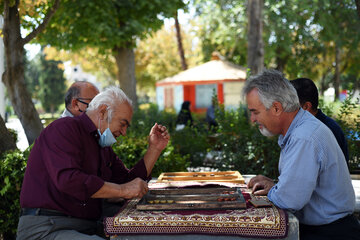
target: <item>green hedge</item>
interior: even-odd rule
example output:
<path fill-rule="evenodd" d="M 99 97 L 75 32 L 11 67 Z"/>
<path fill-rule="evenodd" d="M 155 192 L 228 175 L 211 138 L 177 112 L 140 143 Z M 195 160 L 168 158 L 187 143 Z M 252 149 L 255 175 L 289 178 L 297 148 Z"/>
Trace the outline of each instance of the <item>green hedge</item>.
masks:
<path fill-rule="evenodd" d="M 360 174 L 360 107 L 359 102 L 360 104 L 360 100 L 358 97 L 355 103 L 352 99 L 352 92 L 349 97 L 344 100 L 341 105 L 337 117 L 337 121 L 340 125 L 343 130 L 346 137 L 348 141 L 349 159 L 349 169 L 351 173 Z"/>
<path fill-rule="evenodd" d="M 114 151 L 129 169 L 136 164 L 139 160 L 145 154 L 147 147 L 148 142 L 146 137 L 138 137 L 136 138 L 126 137 L 112 147 Z M 189 164 L 189 155 L 181 155 L 175 152 L 175 150 L 171 143 L 164 149 L 162 154 L 157 161 L 153 169 L 152 174 L 153 177 L 158 177 L 162 172 L 181 171 L 186 171 Z"/>
<path fill-rule="evenodd" d="M 1 198 L 0 205 L 0 233 L 3 235 L 4 239 L 15 239 L 16 230 L 19 217 L 20 209 L 19 196 L 27 160 L 29 153 L 29 149 L 23 152 L 17 150 L 8 152 L 3 155 L 0 161 L 0 194 Z"/>

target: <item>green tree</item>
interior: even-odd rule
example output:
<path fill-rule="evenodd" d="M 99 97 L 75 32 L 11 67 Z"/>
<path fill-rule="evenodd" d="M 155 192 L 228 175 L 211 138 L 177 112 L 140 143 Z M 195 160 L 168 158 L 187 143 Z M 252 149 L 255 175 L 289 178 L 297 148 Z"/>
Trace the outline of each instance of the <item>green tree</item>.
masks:
<path fill-rule="evenodd" d="M 319 33 L 319 40 L 327 46 L 326 51 L 329 54 L 332 61 L 333 87 L 334 85 L 336 99 L 338 98 L 341 84 L 340 80 L 342 75 L 347 74 L 355 75 L 358 79 L 360 76 L 360 69 L 354 65 L 358 64 L 360 52 L 360 20 L 357 15 L 355 2 L 352 0 L 337 1 L 333 0 L 328 0 L 324 1 L 313 1 L 313 7 L 317 10 L 314 16 L 314 21 L 321 26 Z"/>
<path fill-rule="evenodd" d="M 76 52 L 68 50 L 60 49 L 54 47 L 48 46 L 44 48 L 44 52 L 48 59 L 59 61 L 71 61 L 71 64 L 75 66 L 80 64 L 83 70 L 83 71 L 91 73 L 97 77 L 97 81 L 101 82 L 103 86 L 113 85 L 116 80 L 117 75 L 117 71 L 115 58 L 111 55 L 111 51 L 106 51 L 106 53 L 100 52 L 98 48 L 87 47 L 77 51 Z"/>
<path fill-rule="evenodd" d="M 41 42 L 48 43 L 61 49 L 78 50 L 87 47 L 98 48 L 100 53 L 107 54 L 111 54 L 115 59 L 117 67 L 117 79 L 119 80 L 120 86 L 129 97 L 136 103 L 137 98 L 136 92 L 135 66 L 133 49 L 137 39 L 146 37 L 148 33 L 161 27 L 163 17 L 172 17 L 174 12 L 179 8 L 183 7 L 184 3 L 180 0 L 171 1 L 163 0 L 154 1 L 140 0 L 131 1 L 117 0 L 94 1 L 80 0 L 76 1 L 68 0 L 64 0 L 61 7 L 52 20 L 49 28 L 40 37 Z"/>
<path fill-rule="evenodd" d="M 201 46 L 204 57 L 204 61 L 209 61 L 214 50 L 219 52 L 229 60 L 237 64 L 245 66 L 246 65 L 247 43 L 247 26 L 246 5 L 246 1 L 214 0 L 194 0 L 194 6 L 196 10 L 196 17 L 197 29 L 196 34 L 200 41 L 199 42 Z"/>
<path fill-rule="evenodd" d="M 23 61 L 24 45 L 28 43 L 38 35 L 42 31 L 43 31 L 59 5 L 60 0 L 46 1 L 37 1 L 36 3 L 28 0 L 22 0 L 20 5 L 20 0 L 5 0 L 0 2 L 0 10 L 4 15 L 4 25 L 2 31 L 5 49 L 6 67 L 2 80 L 6 88 L 14 109 L 21 122 L 28 140 L 31 145 L 43 128 L 40 119 L 32 101 L 29 93 L 24 82 L 24 68 Z M 21 36 L 20 28 L 28 29 L 30 33 L 24 37 Z"/>
<path fill-rule="evenodd" d="M 357 87 L 360 75 L 360 71 L 357 66 L 360 59 L 360 27 L 359 29 L 360 19 L 356 14 L 356 3 L 352 0 L 339 1 L 333 0 L 302 1 L 296 0 L 264 0 L 263 19 L 264 25 L 263 36 L 265 52 L 264 67 L 275 68 L 285 73 L 290 78 L 307 77 L 320 82 L 322 92 L 332 82 L 337 92 L 342 84 L 342 79 L 353 81 L 352 87 Z M 197 10 L 197 21 L 199 25 L 197 33 L 203 48 L 204 59 L 209 59 L 210 53 L 216 49 L 233 62 L 245 66 L 247 61 L 246 51 L 248 47 L 247 43 L 246 28 L 249 24 L 245 14 L 248 7 L 245 1 L 217 0 L 197 0 L 193 2 Z M 350 86 L 347 81 L 346 86 Z"/>
<path fill-rule="evenodd" d="M 39 98 L 44 109 L 48 112 L 54 113 L 57 109 L 59 105 L 63 103 L 63 101 L 66 89 L 64 74 L 64 72 L 61 68 L 62 62 L 53 60 L 46 60 L 46 56 L 42 54 L 40 59 L 41 61 L 41 65 L 39 79 L 39 85 L 41 86 L 39 94 Z"/>
<path fill-rule="evenodd" d="M 29 92 L 32 96 L 32 98 L 37 99 L 39 99 L 38 94 L 40 91 L 39 79 L 40 71 L 40 60 L 41 54 L 37 54 L 33 59 L 29 60 L 25 54 L 24 61 L 24 77 L 25 83 Z"/>
<path fill-rule="evenodd" d="M 176 32 L 174 26 L 168 29 L 164 27 L 153 33 L 148 37 L 139 42 L 135 51 L 136 61 L 136 76 L 140 86 L 143 88 L 154 88 L 155 82 L 176 74 L 182 71 L 182 66 L 178 51 L 176 39 Z M 183 46 L 186 51 L 187 60 L 187 64 L 189 67 L 193 67 L 200 62 L 202 57 L 201 54 L 200 49 L 193 45 L 192 41 L 192 37 L 189 32 L 184 30 L 181 33 Z"/>

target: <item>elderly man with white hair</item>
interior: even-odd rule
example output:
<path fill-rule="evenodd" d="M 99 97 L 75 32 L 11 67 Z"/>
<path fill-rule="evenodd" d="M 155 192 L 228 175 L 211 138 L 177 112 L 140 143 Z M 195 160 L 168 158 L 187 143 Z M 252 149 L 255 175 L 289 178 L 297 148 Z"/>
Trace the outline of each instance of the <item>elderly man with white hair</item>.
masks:
<path fill-rule="evenodd" d="M 131 169 L 126 168 L 122 162 L 112 150 L 111 145 L 115 143 L 117 137 L 125 135 L 131 121 L 133 113 L 131 100 L 118 87 L 110 87 L 94 97 L 85 113 L 73 118 L 61 118 L 55 121 L 45 128 L 35 143 L 29 157 L 20 196 L 20 202 L 22 209 L 19 221 L 17 239 L 103 239 L 96 235 L 97 221 L 101 216 L 101 200 L 105 198 L 141 198 L 148 190 L 147 183 L 154 165 L 168 142 L 170 137 L 165 127 L 156 123 L 152 128 L 149 135 L 149 146 L 143 158 Z"/>

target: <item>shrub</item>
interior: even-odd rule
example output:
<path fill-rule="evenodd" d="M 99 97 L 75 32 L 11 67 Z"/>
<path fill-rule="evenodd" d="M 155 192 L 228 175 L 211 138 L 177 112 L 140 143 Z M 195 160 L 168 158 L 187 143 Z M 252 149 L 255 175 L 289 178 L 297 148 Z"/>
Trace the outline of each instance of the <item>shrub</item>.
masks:
<path fill-rule="evenodd" d="M 146 137 L 124 137 L 122 141 L 112 146 L 114 151 L 128 168 L 133 167 L 144 155 L 147 149 L 148 142 Z M 157 161 L 152 171 L 152 177 L 158 177 L 162 172 L 181 171 L 186 171 L 187 166 L 189 165 L 188 160 L 188 155 L 183 156 L 175 152 L 173 147 L 171 143 L 164 149 L 162 154 Z"/>
<path fill-rule="evenodd" d="M 128 129 L 127 136 L 131 137 L 135 137 L 148 136 L 151 129 L 154 124 L 157 123 L 166 126 L 171 132 L 174 128 L 176 119 L 176 115 L 174 111 L 159 111 L 156 104 L 145 104 L 140 109 L 136 109 L 133 114 L 132 123 L 131 127 Z"/>
<path fill-rule="evenodd" d="M 255 174 L 263 174 L 273 178 L 278 176 L 277 164 L 278 162 L 280 149 L 275 138 L 267 138 L 261 135 L 258 129 L 251 124 L 248 118 L 245 106 L 241 106 L 236 110 L 230 110 L 226 111 L 222 105 L 221 105 L 216 108 L 216 117 L 218 124 L 217 135 L 215 145 L 211 150 L 219 150 L 212 167 L 217 168 L 220 170 L 237 170 L 242 173 Z"/>
<path fill-rule="evenodd" d="M 153 177 L 160 167 L 164 169 L 168 169 L 168 171 L 186 171 L 186 168 L 190 166 L 200 166 L 208 148 L 207 141 L 207 131 L 202 121 L 193 113 L 193 118 L 197 123 L 195 127 L 187 127 L 180 131 L 175 131 L 175 124 L 177 116 L 174 111 L 159 111 L 157 105 L 153 104 L 142 105 L 141 107 L 134 112 L 131 127 L 128 129 L 127 136 L 122 138 L 124 145 L 122 147 L 122 143 L 114 149 L 121 159 L 129 165 L 126 166 L 132 166 L 137 162 L 139 158 L 143 156 L 146 150 L 147 144 L 147 138 L 150 132 L 151 128 L 156 122 L 167 127 L 171 137 L 171 142 L 165 150 L 156 164 L 153 171 Z M 173 160 L 177 159 L 176 162 L 167 161 L 167 159 Z M 166 165 L 161 165 L 162 160 L 166 162 Z M 135 144 L 139 148 L 135 152 Z M 180 162 L 184 165 L 180 167 Z M 169 168 L 174 166 L 174 169 Z M 127 143 L 129 146 L 125 146 Z"/>
<path fill-rule="evenodd" d="M 183 129 L 178 131 L 173 131 L 171 135 L 172 143 L 174 150 L 178 153 L 183 156 L 188 156 L 189 166 L 196 167 L 203 166 L 205 157 L 208 150 L 211 146 L 208 141 L 208 135 L 207 130 L 204 129 L 203 126 L 191 127 L 187 126 Z"/>
<path fill-rule="evenodd" d="M 3 154 L 2 159 L 0 159 L 0 187 L 1 185 L 0 193 L 1 197 L 0 208 L 0 233 L 2 233 L 5 239 L 15 239 L 16 231 L 19 217 L 20 209 L 20 204 L 19 199 L 20 191 L 25 170 L 27 158 L 29 154 L 29 147 L 26 151 L 22 152 L 19 150 L 10 151 Z"/>
<path fill-rule="evenodd" d="M 337 121 L 340 125 L 347 139 L 348 144 L 349 156 L 349 168 L 350 172 L 355 173 L 360 173 L 360 109 L 359 104 L 360 102 L 359 97 L 356 101 L 352 101 L 352 94 L 350 94 L 350 97 L 346 98 L 342 103 L 337 117 Z"/>

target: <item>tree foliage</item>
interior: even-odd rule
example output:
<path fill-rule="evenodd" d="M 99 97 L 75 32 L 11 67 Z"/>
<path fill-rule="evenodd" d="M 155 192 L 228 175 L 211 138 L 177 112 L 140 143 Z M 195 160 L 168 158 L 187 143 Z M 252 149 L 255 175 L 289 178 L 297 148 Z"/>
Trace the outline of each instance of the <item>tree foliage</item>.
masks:
<path fill-rule="evenodd" d="M 162 28 L 155 32 L 149 34 L 147 38 L 137 41 L 135 53 L 137 88 L 140 94 L 148 94 L 154 90 L 155 82 L 178 73 L 182 70 L 176 43 L 176 34 L 173 26 L 167 27 L 163 26 Z M 110 54 L 100 54 L 96 48 L 86 48 L 78 52 L 63 50 L 58 50 L 52 47 L 47 47 L 43 50 L 49 58 L 55 60 L 71 61 L 73 65 L 81 64 L 83 70 L 91 73 L 97 76 L 97 80 L 101 81 L 105 85 L 113 85 L 116 78 L 116 65 L 114 57 Z M 201 49 L 193 44 L 193 33 L 190 27 L 188 28 L 183 28 L 181 33 L 187 61 L 189 67 L 193 67 L 200 63 L 202 59 Z M 190 22 L 190 25 L 194 24 Z"/>
<path fill-rule="evenodd" d="M 0 7 L 3 11 L 4 23 L 2 31 L 5 51 L 6 67 L 2 80 L 6 88 L 13 107 L 23 126 L 27 139 L 30 144 L 37 138 L 43 128 L 40 119 L 32 102 L 31 95 L 26 88 L 24 77 L 24 45 L 28 43 L 37 36 L 40 32 L 44 30 L 59 5 L 60 0 L 46 1 L 38 0 L 40 1 L 16 0 L 5 0 L 0 2 Z M 21 28 L 30 31 L 24 38 L 21 34 Z M 6 141 L 6 135 L 0 136 Z"/>
<path fill-rule="evenodd" d="M 68 0 L 64 0 L 60 8 L 52 20 L 50 25 L 40 37 L 40 40 L 62 49 L 78 50 L 84 47 L 96 47 L 103 51 L 120 47 L 129 47 L 134 46 L 136 38 L 144 38 L 150 32 L 161 27 L 163 23 L 162 17 L 170 17 L 174 14 L 176 9 L 183 7 L 182 1 L 163 1 L 159 0 L 155 1 L 138 0 L 134 1 L 114 1 L 108 0 L 102 1 Z"/>
<path fill-rule="evenodd" d="M 144 39 L 138 43 L 135 53 L 136 55 L 136 68 L 137 78 L 140 86 L 145 87 L 154 87 L 155 82 L 176 74 L 183 70 L 182 69 L 176 42 L 176 35 L 174 27 L 168 28 L 163 27 L 163 28 L 151 34 L 148 38 Z M 193 46 L 191 33 L 183 29 L 182 33 L 181 33 L 188 66 L 193 68 L 201 59 L 201 50 Z"/>
<path fill-rule="evenodd" d="M 360 59 L 360 19 L 357 15 L 356 2 L 352 0 L 339 1 L 333 0 L 307 0 L 303 1 L 293 0 L 265 0 L 263 12 L 264 30 L 263 36 L 265 51 L 265 67 L 277 69 L 284 72 L 289 78 L 302 77 L 308 77 L 320 82 L 322 90 L 334 85 L 335 65 L 335 46 L 339 48 L 339 66 L 340 81 L 348 86 L 344 79 L 356 82 L 352 86 L 357 88 L 360 75 L 360 71 L 356 64 Z M 247 1 L 215 0 L 195 0 L 194 5 L 197 10 L 196 16 L 199 27 L 198 36 L 203 49 L 205 60 L 209 59 L 210 53 L 215 50 L 219 51 L 231 61 L 246 66 L 246 31 L 248 23 L 246 17 Z"/>
<path fill-rule="evenodd" d="M 174 15 L 177 9 L 183 7 L 184 3 L 180 0 L 173 1 L 159 0 L 155 1 L 137 0 L 129 0 L 125 1 L 121 0 L 114 1 L 110 0 L 101 1 L 71 0 L 64 0 L 62 6 L 54 17 L 48 29 L 40 36 L 39 41 L 56 47 L 62 49 L 79 50 L 85 47 L 97 48 L 101 54 L 112 54 L 116 61 L 117 67 L 117 77 L 120 83 L 120 86 L 131 99 L 136 103 L 136 82 L 134 70 L 134 56 L 132 50 L 134 47 L 137 39 L 143 38 L 152 31 L 161 28 L 163 17 L 170 17 Z"/>
<path fill-rule="evenodd" d="M 196 8 L 197 36 L 199 37 L 204 57 L 204 61 L 210 60 L 212 52 L 217 51 L 219 52 L 228 59 L 233 62 L 240 65 L 246 65 L 247 27 L 247 21 L 245 1 L 217 0 L 194 0 L 194 7 Z"/>
<path fill-rule="evenodd" d="M 0 155 L 0 194 L 1 198 L 0 205 L 0 234 L 6 239 L 16 239 L 16 231 L 19 217 L 20 209 L 20 199 L 19 199 L 21 187 L 22 182 L 26 166 L 27 157 L 28 157 L 30 148 L 29 148 L 23 152 L 19 150 L 9 151 Z"/>
<path fill-rule="evenodd" d="M 41 87 L 39 93 L 39 98 L 43 107 L 45 111 L 53 114 L 57 110 L 58 106 L 64 102 L 64 97 L 66 89 L 64 74 L 63 65 L 62 67 L 62 62 L 58 61 L 50 60 L 46 60 L 46 56 L 43 54 L 41 54 L 40 59 L 41 64 L 40 67 L 39 84 Z"/>

